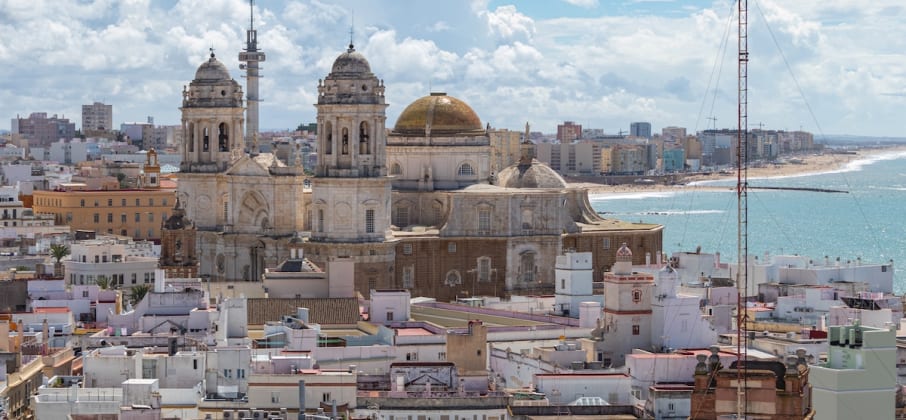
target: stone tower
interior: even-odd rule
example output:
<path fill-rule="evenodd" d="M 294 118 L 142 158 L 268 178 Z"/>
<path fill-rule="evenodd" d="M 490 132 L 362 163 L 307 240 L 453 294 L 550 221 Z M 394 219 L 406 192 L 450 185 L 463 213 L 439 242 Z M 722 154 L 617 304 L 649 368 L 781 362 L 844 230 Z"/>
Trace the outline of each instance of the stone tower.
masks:
<path fill-rule="evenodd" d="M 387 176 L 386 162 L 385 109 L 384 85 L 371 71 L 368 61 L 351 46 L 334 61 L 330 74 L 323 81 L 319 81 L 317 110 L 318 134 L 317 139 L 319 158 L 312 184 L 311 217 L 311 234 L 307 252 L 308 258 L 323 264 L 334 259 L 352 259 L 356 264 L 356 289 L 366 296 L 371 289 L 390 287 L 392 275 L 393 249 L 390 240 L 390 226 L 391 178 Z"/>
<path fill-rule="evenodd" d="M 147 152 L 145 165 L 144 165 L 142 170 L 143 172 L 141 184 L 142 188 L 151 188 L 155 189 L 160 188 L 160 178 L 161 172 L 156 151 L 152 148 Z"/>
<path fill-rule="evenodd" d="M 163 222 L 161 233 L 161 254 L 158 266 L 166 271 L 167 278 L 196 278 L 198 274 L 198 260 L 196 254 L 196 232 L 194 224 L 187 217 L 178 197 L 172 215 Z"/>
<path fill-rule="evenodd" d="M 218 60 L 212 51 L 209 59 L 198 68 L 195 78 L 183 92 L 182 117 L 182 125 L 184 133 L 183 156 L 181 167 L 181 173 L 208 173 L 224 171 L 230 163 L 243 155 L 243 106 L 241 86 L 231 78 L 227 68 Z"/>

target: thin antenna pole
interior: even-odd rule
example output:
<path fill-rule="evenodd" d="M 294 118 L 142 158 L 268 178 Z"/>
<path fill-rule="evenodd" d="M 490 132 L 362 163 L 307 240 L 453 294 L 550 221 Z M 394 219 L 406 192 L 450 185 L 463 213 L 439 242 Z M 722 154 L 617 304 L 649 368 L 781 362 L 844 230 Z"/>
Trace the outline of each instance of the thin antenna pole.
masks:
<path fill-rule="evenodd" d="M 253 13 L 254 5 L 254 0 L 250 0 L 250 30 L 254 30 L 254 11 Z"/>
<path fill-rule="evenodd" d="M 352 11 L 351 14 L 351 20 L 349 32 L 350 39 L 349 44 L 350 48 L 353 48 L 354 42 L 354 11 Z"/>
<path fill-rule="evenodd" d="M 737 419 L 744 419 L 747 409 L 747 370 L 746 366 L 747 334 L 747 317 L 746 304 L 748 296 L 748 228 L 747 219 L 748 215 L 747 200 L 747 139 L 748 126 L 747 121 L 747 72 L 748 56 L 747 15 L 747 0 L 738 0 L 738 102 L 737 155 L 738 238 L 738 265 L 736 282 L 738 295 L 737 308 Z"/>

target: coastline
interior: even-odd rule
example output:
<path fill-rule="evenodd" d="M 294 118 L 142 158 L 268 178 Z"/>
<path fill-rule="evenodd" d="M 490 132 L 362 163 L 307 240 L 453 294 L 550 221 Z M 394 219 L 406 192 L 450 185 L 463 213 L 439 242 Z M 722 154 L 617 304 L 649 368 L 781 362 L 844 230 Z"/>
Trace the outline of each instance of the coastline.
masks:
<path fill-rule="evenodd" d="M 896 158 L 900 156 L 906 156 L 906 145 L 892 147 L 859 149 L 852 154 L 814 154 L 794 157 L 798 163 L 773 164 L 768 163 L 760 167 L 749 167 L 748 172 L 748 179 L 769 179 L 798 177 L 860 170 L 862 166 L 881 160 Z M 720 190 L 735 189 L 735 187 L 710 185 L 718 181 L 736 180 L 736 172 L 729 173 L 691 176 L 684 178 L 682 184 L 671 185 L 651 184 L 636 184 L 610 185 L 586 182 L 568 183 L 569 187 L 587 188 L 591 199 L 597 196 L 617 198 L 626 194 L 669 192 L 688 190 Z"/>

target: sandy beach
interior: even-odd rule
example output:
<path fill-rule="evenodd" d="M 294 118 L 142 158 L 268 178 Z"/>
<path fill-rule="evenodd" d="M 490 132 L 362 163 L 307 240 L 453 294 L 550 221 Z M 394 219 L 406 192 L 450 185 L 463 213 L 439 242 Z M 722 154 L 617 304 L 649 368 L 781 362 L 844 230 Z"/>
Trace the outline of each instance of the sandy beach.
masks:
<path fill-rule="evenodd" d="M 845 169 L 851 163 L 876 158 L 877 156 L 895 153 L 906 153 L 906 145 L 893 147 L 877 148 L 863 148 L 851 154 L 833 154 L 829 153 L 819 154 L 799 155 L 788 157 L 786 163 L 778 164 L 766 163 L 762 165 L 748 168 L 748 179 L 800 176 L 831 172 Z M 651 184 L 638 184 L 608 185 L 585 182 L 568 184 L 572 187 L 581 187 L 588 188 L 590 194 L 649 192 L 669 191 L 679 189 L 724 189 L 728 187 L 717 187 L 707 185 L 707 181 L 726 180 L 737 180 L 736 170 L 732 171 L 720 173 L 715 172 L 710 175 L 695 175 L 684 178 L 682 184 L 673 185 Z"/>

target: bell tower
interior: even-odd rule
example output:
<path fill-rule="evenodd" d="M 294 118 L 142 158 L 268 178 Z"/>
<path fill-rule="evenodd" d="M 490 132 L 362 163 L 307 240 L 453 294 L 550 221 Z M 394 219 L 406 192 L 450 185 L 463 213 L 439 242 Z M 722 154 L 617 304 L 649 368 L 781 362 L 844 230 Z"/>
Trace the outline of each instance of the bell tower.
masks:
<path fill-rule="evenodd" d="M 182 125 L 185 140 L 182 148 L 183 158 L 181 165 L 181 172 L 198 173 L 222 172 L 233 162 L 244 155 L 243 128 L 244 121 L 243 114 L 242 88 L 235 80 L 231 78 L 227 69 L 215 56 L 212 49 L 210 58 L 199 67 L 193 81 L 183 90 Z"/>
<path fill-rule="evenodd" d="M 387 175 L 386 160 L 385 108 L 384 85 L 372 72 L 368 61 L 350 44 L 347 50 L 336 59 L 329 74 L 318 86 L 317 120 L 318 126 L 317 142 L 319 157 L 312 183 L 311 216 L 311 233 L 306 252 L 311 260 L 324 263 L 340 258 L 355 261 L 355 282 L 357 290 L 367 297 L 371 289 L 391 286 L 394 255 L 390 231 L 391 177 Z"/>

